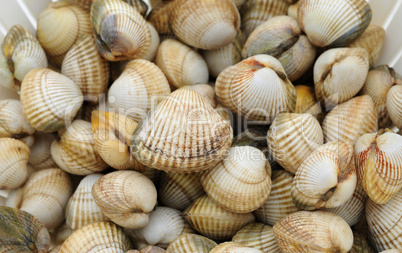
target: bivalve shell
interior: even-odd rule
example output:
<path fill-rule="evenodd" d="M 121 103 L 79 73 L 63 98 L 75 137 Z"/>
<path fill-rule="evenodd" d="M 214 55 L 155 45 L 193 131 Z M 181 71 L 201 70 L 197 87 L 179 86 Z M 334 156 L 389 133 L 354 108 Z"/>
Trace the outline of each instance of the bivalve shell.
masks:
<path fill-rule="evenodd" d="M 213 108 L 216 108 L 218 104 L 215 98 L 215 92 L 214 87 L 208 84 L 195 84 L 197 85 L 182 86 L 184 87 L 197 92 L 207 100 L 208 100 Z"/>
<path fill-rule="evenodd" d="M 306 85 L 297 85 L 295 86 L 297 97 L 296 104 L 295 113 L 309 113 L 316 117 L 321 113 L 321 108 L 315 97 L 315 93 L 313 89 L 313 87 Z"/>
<path fill-rule="evenodd" d="M 177 0 L 171 0 L 167 1 L 162 1 L 157 4 L 158 5 L 153 6 L 151 11 L 148 16 L 148 21 L 153 25 L 160 36 L 174 38 L 174 36 L 173 32 L 170 27 L 170 17 L 172 12 L 172 8 L 176 5 L 173 3 Z"/>
<path fill-rule="evenodd" d="M 245 247 L 237 243 L 233 242 L 224 242 L 226 243 L 222 243 L 215 247 L 209 252 L 212 253 L 224 253 L 228 252 L 233 253 L 260 253 L 264 252 L 258 249 L 249 247 Z"/>
<path fill-rule="evenodd" d="M 44 133 L 39 131 L 34 134 L 35 141 L 33 145 L 31 146 L 30 150 L 29 165 L 36 171 L 44 169 L 53 168 L 57 167 L 57 165 L 53 159 L 51 155 L 51 145 L 55 138 L 52 134 Z"/>
<path fill-rule="evenodd" d="M 388 111 L 391 119 L 394 124 L 399 128 L 402 128 L 402 84 L 400 84 L 393 86 L 389 91 L 387 97 L 387 103 L 386 101 Z"/>
<path fill-rule="evenodd" d="M 244 246 L 258 249 L 262 251 L 262 252 L 279 253 L 281 252 L 277 243 L 275 237 L 272 227 L 259 223 L 252 223 L 247 225 L 237 232 L 232 239 L 233 242 L 240 244 Z"/>
<path fill-rule="evenodd" d="M 204 253 L 208 253 L 217 245 L 215 242 L 208 238 L 200 235 L 192 234 L 183 234 L 175 239 L 175 240 L 171 242 L 166 250 L 166 253 L 184 253 L 191 252 Z"/>

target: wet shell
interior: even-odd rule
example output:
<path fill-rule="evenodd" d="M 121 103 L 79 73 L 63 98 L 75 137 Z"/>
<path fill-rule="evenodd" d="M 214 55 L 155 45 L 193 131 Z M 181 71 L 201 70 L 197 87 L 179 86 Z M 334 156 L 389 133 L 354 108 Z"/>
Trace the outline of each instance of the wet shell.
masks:
<path fill-rule="evenodd" d="M 200 235 L 192 234 L 185 234 L 178 237 L 172 242 L 171 242 L 166 250 L 166 253 L 184 253 L 191 252 L 204 253 L 208 253 L 217 245 L 215 242 L 208 238 Z"/>
<path fill-rule="evenodd" d="M 275 160 L 286 170 L 294 174 L 295 174 L 302 162 L 316 149 L 323 144 L 323 136 L 321 127 L 318 121 L 311 115 L 307 113 L 302 114 L 290 113 L 280 113 L 275 119 L 269 129 L 267 136 L 268 147 Z"/>
<path fill-rule="evenodd" d="M 267 124 L 271 123 L 276 115 L 281 112 L 294 112 L 296 101 L 296 92 L 294 87 L 288 79 L 280 62 L 271 56 L 267 55 L 256 55 L 240 62 L 222 71 L 217 78 L 215 90 L 218 98 L 222 103 L 234 113 L 240 114 L 248 120 L 255 121 L 265 120 Z"/>
<path fill-rule="evenodd" d="M 31 151 L 29 159 L 29 164 L 35 171 L 45 169 L 58 167 L 57 166 L 51 155 L 50 148 L 51 150 L 51 145 L 55 138 L 52 134 L 43 133 L 38 131 L 34 135 L 35 140 L 33 145 L 31 146 L 30 151 Z"/>
<path fill-rule="evenodd" d="M 331 2 L 324 0 L 305 0 L 300 2 L 298 9 L 298 20 L 303 30 L 307 35 L 310 41 L 315 45 L 321 47 L 329 46 L 336 47 L 340 47 L 345 46 L 356 40 L 367 28 L 371 20 L 372 14 L 370 6 L 365 0 L 335 0 L 335 2 Z"/>
<path fill-rule="evenodd" d="M 165 75 L 172 86 L 178 88 L 187 85 L 193 85 L 199 83 L 207 83 L 209 76 L 207 64 L 200 54 L 186 45 L 178 41 L 171 39 L 167 39 L 160 44 L 156 57 L 155 62 Z"/>
<path fill-rule="evenodd" d="M 271 187 L 270 170 L 270 166 L 264 155 L 259 149 L 248 146 L 238 146 L 229 149 L 227 157 L 221 162 L 214 167 L 202 173 L 201 179 L 201 183 L 205 191 L 210 198 L 214 200 L 216 204 L 232 212 L 241 213 L 247 213 L 255 210 L 263 204 L 269 197 Z"/>
<path fill-rule="evenodd" d="M 288 216 L 277 223 L 273 228 L 277 241 L 282 252 L 339 252 L 346 253 L 352 248 L 353 242 L 353 234 L 348 224 L 340 217 L 332 213 L 323 211 L 307 212 L 309 211 L 299 211 Z"/>
<path fill-rule="evenodd" d="M 122 229 L 113 223 L 109 222 L 96 222 L 83 227 L 77 230 L 70 236 L 66 240 L 63 244 L 59 252 L 62 253 L 71 253 L 80 252 L 84 253 L 91 252 L 98 252 L 102 251 L 107 252 L 123 252 L 127 251 L 132 248 L 131 242 L 127 236 Z"/>
<path fill-rule="evenodd" d="M 389 91 L 387 97 L 387 101 L 386 103 L 389 114 L 390 117 L 392 121 L 398 128 L 402 128 L 402 84 L 400 84 L 393 86 Z"/>
<path fill-rule="evenodd" d="M 62 1 L 60 2 L 50 3 L 45 10 L 41 12 L 38 19 L 37 32 L 38 39 L 50 60 L 58 67 L 60 67 L 65 55 L 74 43 L 84 34 L 91 34 L 92 30 L 89 18 L 89 13 L 78 6 L 67 2 Z"/>
<path fill-rule="evenodd" d="M 376 110 L 373 102 L 369 95 L 365 95 L 363 96 L 359 96 L 349 100 L 337 106 L 330 111 L 324 119 L 322 126 L 324 137 L 324 142 L 334 141 L 349 142 L 353 144 L 363 134 L 375 132 L 378 130 L 378 120 Z M 349 120 L 353 117 L 353 121 Z"/>
<path fill-rule="evenodd" d="M 264 252 L 279 253 L 281 252 L 277 243 L 275 237 L 272 227 L 259 223 L 252 223 L 247 225 L 236 233 L 232 240 L 234 242 L 240 244 L 244 246 L 258 249 Z"/>
<path fill-rule="evenodd" d="M 235 38 L 240 26 L 240 15 L 234 3 L 230 0 L 177 0 L 173 9 L 169 20 L 171 29 L 178 38 L 185 43 L 191 46 L 207 50 L 216 49 L 224 46 L 232 42 Z"/>
<path fill-rule="evenodd" d="M 57 131 L 62 128 L 67 124 L 70 123 L 80 108 L 83 102 L 83 97 L 80 88 L 70 79 L 62 75 L 49 69 L 40 68 L 30 71 L 25 77 L 21 86 L 21 102 L 24 113 L 31 125 L 36 129 L 45 132 L 52 132 Z"/>
<path fill-rule="evenodd" d="M 215 247 L 209 252 L 212 253 L 224 253 L 228 252 L 239 253 L 260 253 L 264 252 L 260 250 L 255 248 L 245 247 L 237 243 L 231 242 L 224 242 L 226 243 L 222 243 Z"/>
<path fill-rule="evenodd" d="M 26 212 L 13 208 L 0 206 L 0 211 L 0 252 L 8 253 L 19 252 L 31 252 L 46 253 L 50 246 L 50 236 L 45 226 L 37 218 Z"/>
<path fill-rule="evenodd" d="M 195 172 L 208 169 L 220 162 L 223 158 L 232 141 L 232 128 L 210 105 L 203 97 L 196 92 L 188 89 L 179 89 L 171 94 L 157 106 L 155 110 L 136 128 L 131 145 L 132 154 L 144 165 L 169 172 Z"/>
<path fill-rule="evenodd" d="M 36 39 L 26 28 L 21 25 L 15 25 L 10 28 L 3 41 L 0 51 L 0 84 L 1 84 L 11 89 L 15 89 L 19 91 L 22 80 L 29 71 L 36 68 L 43 68 L 47 67 L 47 59 L 44 51 L 40 44 Z"/>
<path fill-rule="evenodd" d="M 135 171 L 117 171 L 106 174 L 94 184 L 92 191 L 93 196 L 96 203 L 103 213 L 114 222 L 122 227 L 135 229 L 146 226 L 149 220 L 149 214 L 156 204 L 157 193 L 152 181 L 140 173 Z"/>
<path fill-rule="evenodd" d="M 135 8 L 124 2 L 119 0 L 94 0 L 91 9 L 90 18 L 94 33 L 97 46 L 100 53 L 104 58 L 110 61 L 117 61 L 127 59 L 134 59 L 143 58 L 149 53 L 151 46 L 151 40 L 152 40 L 150 31 L 145 20 Z"/>
<path fill-rule="evenodd" d="M 217 107 L 217 102 L 215 98 L 215 92 L 214 87 L 208 84 L 195 84 L 197 85 L 182 86 L 184 87 L 197 92 L 202 96 L 208 101 L 209 101 L 212 107 L 215 108 Z"/>

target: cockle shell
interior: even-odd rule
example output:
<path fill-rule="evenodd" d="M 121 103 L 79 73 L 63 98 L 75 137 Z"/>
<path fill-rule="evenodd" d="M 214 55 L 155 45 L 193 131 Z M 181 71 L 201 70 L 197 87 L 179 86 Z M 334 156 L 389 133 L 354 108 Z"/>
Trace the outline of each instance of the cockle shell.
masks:
<path fill-rule="evenodd" d="M 10 207 L 19 209 L 22 201 L 23 195 L 23 186 L 20 187 L 9 192 L 7 199 L 4 205 Z"/>
<path fill-rule="evenodd" d="M 294 112 L 296 101 L 296 94 L 295 89 L 287 77 L 281 63 L 273 57 L 268 55 L 256 55 L 240 62 L 233 66 L 227 68 L 220 73 L 216 81 L 215 91 L 220 102 L 234 113 L 240 114 L 248 120 L 265 120 L 267 124 L 271 123 L 276 115 L 281 112 Z"/>
<path fill-rule="evenodd" d="M 26 28 L 21 25 L 15 25 L 10 28 L 3 41 L 0 51 L 0 84 L 12 89 L 19 91 L 22 80 L 29 71 L 36 68 L 43 68 L 47 67 L 47 59 L 44 51 L 40 44 L 36 39 Z"/>
<path fill-rule="evenodd" d="M 298 13 L 297 15 L 298 10 L 298 6 L 300 2 L 301 1 L 297 1 L 297 2 L 289 6 L 287 11 L 287 15 L 296 19 L 298 19 Z"/>
<path fill-rule="evenodd" d="M 146 56 L 143 58 L 150 61 L 152 61 L 155 59 L 157 51 L 159 47 L 160 43 L 160 38 L 158 33 L 154 26 L 149 22 L 147 22 L 147 25 L 150 31 L 151 37 L 151 45 L 150 50 Z"/>
<path fill-rule="evenodd" d="M 29 165 L 36 171 L 44 169 L 53 168 L 57 167 L 57 165 L 53 159 L 51 155 L 50 148 L 51 150 L 51 145 L 55 138 L 52 134 L 45 133 L 38 131 L 33 135 L 35 139 L 33 144 L 30 149 Z"/>
<path fill-rule="evenodd" d="M 234 3 L 230 0 L 176 0 L 169 20 L 171 29 L 178 38 L 185 43 L 191 46 L 207 50 L 216 49 L 224 46 L 232 42 L 235 38 L 240 26 L 240 15 Z M 193 21 L 197 19 L 197 23 Z"/>
<path fill-rule="evenodd" d="M 303 30 L 307 35 L 310 41 L 315 45 L 321 47 L 329 46 L 336 47 L 340 47 L 345 46 L 356 40 L 366 29 L 370 23 L 372 14 L 370 6 L 365 0 L 337 0 L 334 2 L 329 2 L 326 0 L 302 0 L 298 7 L 298 20 Z"/>
<path fill-rule="evenodd" d="M 203 97 L 196 92 L 188 89 L 178 89 L 161 102 L 151 114 L 136 128 L 131 145 L 131 150 L 135 157 L 144 165 L 169 172 L 195 172 L 208 169 L 220 162 L 224 158 L 232 140 L 232 128 L 212 107 Z"/>
<path fill-rule="evenodd" d="M 239 253 L 261 253 L 264 252 L 260 250 L 255 248 L 245 247 L 237 243 L 233 242 L 224 242 L 213 248 L 210 252 L 211 253 L 224 253 L 228 252 Z"/>
<path fill-rule="evenodd" d="M 172 12 L 172 8 L 174 8 L 175 4 L 173 3 L 177 0 L 170 0 L 168 1 L 162 1 L 156 5 L 152 7 L 152 9 L 148 16 L 148 21 L 153 25 L 160 36 L 164 36 L 164 37 L 168 36 L 173 38 L 174 36 L 173 32 L 170 27 L 170 17 Z"/>
<path fill-rule="evenodd" d="M 402 128 L 402 84 L 398 83 L 398 85 L 393 86 L 389 91 L 387 97 L 387 101 L 386 103 L 388 112 L 390 117 L 392 121 L 398 128 Z"/>
<path fill-rule="evenodd" d="M 277 243 L 275 237 L 272 227 L 265 225 L 261 223 L 250 223 L 237 232 L 232 239 L 233 242 L 240 244 L 244 246 L 258 249 L 264 252 L 279 253 L 281 252 Z"/>
<path fill-rule="evenodd" d="M 41 68 L 30 71 L 25 77 L 21 86 L 21 102 L 23 111 L 29 122 L 35 129 L 46 132 L 52 132 L 57 131 L 62 128 L 72 120 L 80 108 L 83 102 L 83 97 L 80 88 L 70 79 L 60 74 L 49 69 Z"/>
<path fill-rule="evenodd" d="M 0 211 L 0 252 L 8 253 L 21 252 L 31 252 L 46 253 L 50 246 L 50 236 L 47 229 L 37 218 L 26 212 L 13 208 L 0 206 Z"/>
<path fill-rule="evenodd" d="M 175 240 L 171 242 L 166 250 L 166 253 L 184 253 L 191 252 L 204 253 L 208 253 L 217 245 L 215 242 L 208 238 L 200 235 L 192 234 L 183 234 L 175 239 Z"/>
<path fill-rule="evenodd" d="M 311 115 L 307 113 L 302 114 L 290 113 L 279 113 L 271 125 L 267 134 L 267 142 L 271 154 L 280 165 L 286 170 L 294 174 L 295 174 L 299 167 L 305 159 L 307 157 L 316 149 L 323 144 L 324 141 L 321 127 L 318 121 Z"/>
<path fill-rule="evenodd" d="M 296 104 L 295 113 L 309 113 L 316 117 L 321 111 L 321 109 L 315 98 L 315 94 L 313 88 L 313 87 L 305 85 L 297 85 L 295 86 L 297 99 Z"/>
<path fill-rule="evenodd" d="M 194 85 L 182 86 L 185 88 L 189 88 L 187 89 L 193 90 L 197 92 L 202 96 L 208 101 L 209 101 L 212 107 L 215 108 L 216 108 L 218 104 L 215 98 L 215 92 L 214 87 L 208 84 L 198 84 Z"/>
<path fill-rule="evenodd" d="M 202 234 L 213 240 L 230 240 L 236 232 L 249 223 L 253 222 L 255 219 L 251 213 L 233 213 L 219 206 L 210 198 L 206 196 L 203 196 L 198 199 L 189 207 L 184 212 L 184 216 L 193 228 Z"/>
<path fill-rule="evenodd" d="M 240 10 L 242 6 L 247 0 L 232 0 L 232 1 L 236 6 L 239 10 Z"/>
<path fill-rule="evenodd" d="M 64 224 L 59 228 L 58 229 L 56 236 L 54 239 L 54 243 L 57 245 L 62 246 L 60 245 L 64 243 L 63 242 L 75 231 L 73 229 L 69 228 L 67 224 L 66 223 L 62 223 Z"/>
<path fill-rule="evenodd" d="M 307 212 L 309 211 L 299 211 L 288 216 L 277 223 L 273 228 L 276 239 L 281 251 L 285 253 L 292 252 L 339 252 L 346 253 L 352 248 L 353 242 L 353 234 L 351 229 L 347 223 L 340 217 L 335 214 L 329 212 L 321 211 Z"/>
<path fill-rule="evenodd" d="M 402 249 L 391 249 L 389 250 L 381 251 L 381 253 L 398 253 L 402 252 Z"/>
<path fill-rule="evenodd" d="M 125 252 L 128 253 L 166 253 L 166 252 L 163 248 L 155 246 L 148 246 L 146 247 L 141 249 L 141 251 L 132 250 Z"/>
<path fill-rule="evenodd" d="M 131 5 L 139 12 L 143 15 L 147 12 L 148 8 L 147 4 L 142 0 L 121 0 Z M 89 11 L 94 0 L 68 0 L 66 1 L 72 2 L 78 5 L 84 9 Z"/>
<path fill-rule="evenodd" d="M 157 193 L 155 187 L 150 179 L 138 172 L 134 171 L 116 171 L 107 174 L 97 181 L 92 188 L 92 193 L 96 203 L 104 215 L 120 226 L 134 229 L 146 226 L 149 220 L 149 214 L 156 204 Z"/>

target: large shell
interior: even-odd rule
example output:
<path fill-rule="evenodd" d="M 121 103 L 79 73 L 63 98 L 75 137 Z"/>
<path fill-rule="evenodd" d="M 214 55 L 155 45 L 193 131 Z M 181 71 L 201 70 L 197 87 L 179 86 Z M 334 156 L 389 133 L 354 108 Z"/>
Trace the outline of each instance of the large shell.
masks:
<path fill-rule="evenodd" d="M 246 59 L 235 65 L 225 69 L 219 75 L 216 81 L 216 94 L 222 104 L 228 108 L 234 113 L 240 114 L 248 120 L 264 120 L 267 124 L 271 123 L 276 115 L 281 112 L 294 112 L 296 101 L 296 94 L 295 89 L 287 77 L 281 63 L 273 57 L 268 55 L 257 55 Z"/>
<path fill-rule="evenodd" d="M 91 34 L 91 30 L 92 30 L 89 18 L 89 13 L 78 6 L 64 1 L 51 3 L 40 14 L 38 20 L 37 36 L 40 43 L 46 52 L 49 58 L 56 66 L 60 67 L 65 55 L 74 43 L 84 34 Z"/>
<path fill-rule="evenodd" d="M 244 246 L 258 249 L 262 251 L 262 252 L 279 253 L 281 252 L 277 243 L 275 237 L 272 227 L 259 223 L 252 223 L 247 225 L 237 232 L 234 236 L 232 240 L 234 242 L 240 244 Z"/>
<path fill-rule="evenodd" d="M 150 179 L 138 172 L 134 171 L 117 171 L 107 174 L 97 181 L 94 185 L 92 191 L 93 196 L 96 203 L 103 213 L 105 215 L 117 224 L 123 227 L 136 229 L 146 226 L 149 220 L 149 214 L 156 204 L 157 193 L 155 187 Z"/>
<path fill-rule="evenodd" d="M 398 128 L 402 128 L 402 84 L 400 84 L 393 86 L 389 91 L 387 97 L 387 101 L 386 103 L 389 114 L 390 117 L 392 121 Z"/>
<path fill-rule="evenodd" d="M 353 234 L 348 224 L 340 217 L 335 214 L 329 212 L 321 211 L 307 212 L 309 211 L 299 211 L 288 216 L 274 225 L 273 230 L 280 248 L 284 253 L 291 252 L 339 252 L 346 253 L 352 248 L 353 242 Z"/>
<path fill-rule="evenodd" d="M 46 253 L 50 246 L 50 236 L 45 226 L 37 218 L 26 212 L 13 208 L 1 206 L 0 209 L 0 252 L 8 253 L 25 252 L 31 252 Z"/>
<path fill-rule="evenodd" d="M 340 47 L 347 45 L 354 41 L 365 31 L 371 20 L 372 15 L 370 5 L 364 0 L 337 0 L 333 1 L 321 0 L 305 0 L 300 2 L 298 9 L 298 19 L 301 26 L 311 42 L 315 45 L 321 47 L 327 46 Z"/>
<path fill-rule="evenodd" d="M 264 252 L 260 250 L 255 248 L 245 247 L 237 243 L 233 242 L 224 242 L 213 248 L 210 252 L 211 253 L 225 253 L 229 252 L 238 253 L 261 253 Z"/>
<path fill-rule="evenodd" d="M 232 42 L 235 38 L 240 26 L 240 15 L 234 3 L 230 0 L 177 0 L 170 16 L 170 26 L 175 35 L 182 41 L 187 44 L 194 47 L 208 50 L 220 48 Z"/>
<path fill-rule="evenodd" d="M 215 242 L 208 238 L 200 235 L 192 234 L 183 234 L 175 239 L 175 240 L 171 242 L 166 250 L 166 253 L 184 253 L 191 252 L 204 253 L 208 253 L 217 245 Z"/>
<path fill-rule="evenodd" d="M 91 9 L 90 18 L 94 33 L 97 46 L 100 53 L 103 57 L 110 61 L 117 61 L 127 59 L 132 59 L 143 58 L 149 53 L 151 46 L 151 34 L 148 26 L 145 20 L 135 8 L 124 2 L 119 0 L 94 0 Z"/>
<path fill-rule="evenodd" d="M 4 39 L 0 51 L 0 84 L 12 89 L 15 89 L 19 91 L 22 80 L 29 71 L 36 68 L 43 68 L 47 67 L 47 59 L 44 51 L 40 44 L 36 39 L 26 28 L 21 25 L 13 25 L 10 29 Z"/>
<path fill-rule="evenodd" d="M 202 96 L 208 101 L 209 101 L 212 107 L 215 108 L 216 108 L 218 104 L 215 98 L 215 91 L 213 86 L 208 84 L 195 84 L 197 85 L 192 85 L 184 86 L 182 87 L 187 88 L 193 90 L 197 92 Z"/>
<path fill-rule="evenodd" d="M 51 155 L 50 148 L 51 150 L 51 145 L 55 138 L 52 134 L 43 133 L 38 131 L 34 135 L 35 140 L 33 145 L 32 145 L 30 149 L 31 153 L 29 159 L 29 165 L 36 171 L 38 170 L 52 168 L 57 167 L 57 165 L 53 159 Z"/>
<path fill-rule="evenodd" d="M 189 207 L 184 212 L 184 217 L 194 229 L 213 240 L 230 240 L 236 232 L 249 223 L 253 222 L 255 219 L 251 213 L 245 213 L 241 214 L 237 213 L 233 213 L 219 206 L 210 198 L 206 196 L 203 196 L 198 199 Z"/>
<path fill-rule="evenodd" d="M 31 71 L 25 76 L 21 86 L 21 102 L 24 113 L 30 123 L 35 129 L 46 132 L 52 132 L 57 131 L 62 128 L 72 120 L 80 108 L 83 102 L 83 96 L 79 87 L 70 79 L 50 69 L 39 68 Z"/>
<path fill-rule="evenodd" d="M 290 113 L 280 113 L 275 119 L 271 125 L 267 134 L 267 141 L 270 152 L 278 163 L 286 170 L 294 174 L 295 174 L 301 164 L 305 159 L 309 155 L 322 144 L 324 140 L 321 127 L 318 121 L 311 115 L 307 113 L 302 114 Z"/>
<path fill-rule="evenodd" d="M 196 92 L 188 89 L 179 89 L 170 95 L 158 105 L 154 111 L 138 126 L 134 134 L 131 149 L 135 157 L 142 163 L 147 166 L 170 172 L 194 172 L 207 169 L 219 163 L 223 158 L 232 141 L 232 128 L 212 107 L 203 97 Z"/>

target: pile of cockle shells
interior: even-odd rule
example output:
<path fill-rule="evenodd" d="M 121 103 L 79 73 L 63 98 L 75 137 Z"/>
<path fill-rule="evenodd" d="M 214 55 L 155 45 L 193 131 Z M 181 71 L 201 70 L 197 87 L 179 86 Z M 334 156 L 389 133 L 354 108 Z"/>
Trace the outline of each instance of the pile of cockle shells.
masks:
<path fill-rule="evenodd" d="M 375 66 L 385 39 L 385 29 L 370 23 L 372 12 L 366 0 L 156 0 L 146 3 L 141 0 L 71 0 L 50 3 L 39 16 L 36 36 L 20 25 L 12 26 L 0 47 L 0 84 L 19 92 L 20 100 L 4 99 L 0 104 L 0 252 L 174 252 L 215 253 L 234 252 L 402 252 L 402 136 L 396 132 L 402 128 L 402 80 L 395 70 L 385 65 Z"/>

